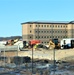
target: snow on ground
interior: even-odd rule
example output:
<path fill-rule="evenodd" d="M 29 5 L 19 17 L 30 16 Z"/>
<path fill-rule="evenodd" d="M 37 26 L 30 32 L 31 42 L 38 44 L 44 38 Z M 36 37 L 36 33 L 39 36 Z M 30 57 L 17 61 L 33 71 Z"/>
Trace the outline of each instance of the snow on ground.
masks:
<path fill-rule="evenodd" d="M 50 75 L 74 75 L 74 72 L 72 71 L 54 71 L 56 72 L 51 72 Z"/>

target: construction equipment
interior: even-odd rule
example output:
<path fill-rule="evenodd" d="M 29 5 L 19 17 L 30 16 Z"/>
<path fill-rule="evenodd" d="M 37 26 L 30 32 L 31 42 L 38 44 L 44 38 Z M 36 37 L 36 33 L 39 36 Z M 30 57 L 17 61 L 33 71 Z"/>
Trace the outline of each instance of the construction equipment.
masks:
<path fill-rule="evenodd" d="M 34 48 L 32 47 L 39 43 L 41 43 L 41 41 L 39 40 L 29 40 L 31 41 L 26 42 L 28 41 L 23 41 L 23 48 Z"/>
<path fill-rule="evenodd" d="M 49 42 L 49 49 L 60 49 L 61 48 L 60 43 L 58 40 L 59 39 L 50 39 Z"/>
<path fill-rule="evenodd" d="M 18 39 L 13 39 L 15 40 L 11 39 L 7 41 L 5 45 L 5 46 L 9 46 L 13 45 L 20 40 Z"/>
<path fill-rule="evenodd" d="M 29 43 L 29 45 L 31 48 L 35 45 L 39 43 L 41 43 L 41 41 L 39 40 L 30 40 Z"/>
<path fill-rule="evenodd" d="M 4 42 L 4 41 L 0 41 L 0 51 L 4 51 L 5 50 L 5 51 L 17 51 L 17 50 L 21 50 L 23 48 L 23 41 L 21 40 L 14 39 L 13 41 L 11 38 L 10 40 Z M 15 41 L 14 41 L 15 40 Z"/>

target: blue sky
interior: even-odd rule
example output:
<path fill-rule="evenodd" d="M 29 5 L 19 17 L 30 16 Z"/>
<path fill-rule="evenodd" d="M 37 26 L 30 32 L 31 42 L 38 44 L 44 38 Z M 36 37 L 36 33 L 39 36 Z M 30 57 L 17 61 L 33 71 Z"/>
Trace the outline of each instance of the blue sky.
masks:
<path fill-rule="evenodd" d="M 29 21 L 70 21 L 74 20 L 74 0 L 0 0 L 0 37 L 16 36 L 20 35 L 21 37 L 22 35 L 22 28 L 21 23 Z"/>

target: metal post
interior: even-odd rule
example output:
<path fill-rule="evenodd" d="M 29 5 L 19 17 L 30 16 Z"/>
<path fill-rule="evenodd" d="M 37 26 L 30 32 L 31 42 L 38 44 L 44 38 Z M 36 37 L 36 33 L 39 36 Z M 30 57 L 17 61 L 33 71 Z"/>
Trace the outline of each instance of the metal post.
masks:
<path fill-rule="evenodd" d="M 5 65 L 5 48 L 4 50 L 4 67 Z"/>
<path fill-rule="evenodd" d="M 53 49 L 53 60 L 54 72 L 53 70 L 54 74 L 55 75 L 55 49 Z M 52 41 L 53 39 L 53 23 L 52 25 Z"/>
<path fill-rule="evenodd" d="M 33 73 L 33 45 L 32 47 L 32 75 Z"/>
<path fill-rule="evenodd" d="M 54 75 L 55 75 L 55 69 L 56 65 L 55 60 L 55 49 L 53 50 L 53 54 L 54 60 L 53 58 L 54 62 L 53 60 L 54 68 Z"/>
<path fill-rule="evenodd" d="M 19 46 L 19 44 L 18 44 L 17 55 L 18 57 Z"/>

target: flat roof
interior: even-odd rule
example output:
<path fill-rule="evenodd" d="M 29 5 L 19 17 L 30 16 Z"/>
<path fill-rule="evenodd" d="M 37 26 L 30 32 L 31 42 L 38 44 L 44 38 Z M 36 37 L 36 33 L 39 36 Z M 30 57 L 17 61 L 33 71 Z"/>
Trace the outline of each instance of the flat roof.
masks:
<path fill-rule="evenodd" d="M 20 24 L 74 24 L 74 21 L 31 21 L 22 23 Z"/>

